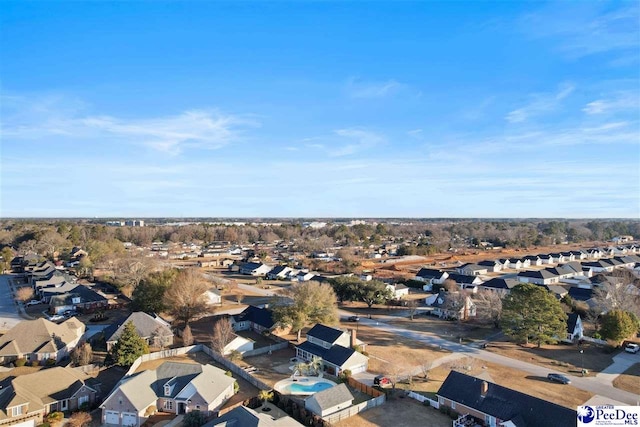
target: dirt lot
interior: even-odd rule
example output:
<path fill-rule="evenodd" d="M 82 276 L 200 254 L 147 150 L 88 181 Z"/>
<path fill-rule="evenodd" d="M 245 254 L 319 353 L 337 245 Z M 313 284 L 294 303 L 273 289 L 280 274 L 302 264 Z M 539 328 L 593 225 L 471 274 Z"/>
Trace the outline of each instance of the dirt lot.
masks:
<path fill-rule="evenodd" d="M 202 364 L 210 364 L 226 371 L 226 367 L 218 365 L 208 356 L 204 353 L 200 352 L 182 356 L 172 357 L 151 361 L 145 362 L 140 365 L 136 371 L 139 372 L 146 370 L 155 369 L 163 363 L 169 361 L 185 363 Z M 239 392 L 230 399 L 222 408 L 231 406 L 257 395 L 260 391 L 258 389 L 241 378 L 234 377 L 240 386 Z"/>
<path fill-rule="evenodd" d="M 295 356 L 295 351 L 290 348 L 287 348 L 273 352 L 271 355 L 265 354 L 247 358 L 237 363 L 241 366 L 255 366 L 258 370 L 251 375 L 272 386 L 277 382 L 292 375 L 292 371 L 288 369 L 292 364 L 289 360 Z"/>
<path fill-rule="evenodd" d="M 587 343 L 583 343 L 579 348 L 575 345 L 544 345 L 539 348 L 532 345 L 525 347 L 509 342 L 492 342 L 487 350 L 512 358 L 550 368 L 556 371 L 560 371 L 573 374 L 580 373 L 583 367 L 589 371 L 589 376 L 601 371 L 613 363 L 612 357 L 616 353 L 609 353 L 605 347 Z M 579 352 L 583 349 L 583 353 Z"/>
<path fill-rule="evenodd" d="M 591 393 L 570 386 L 550 382 L 544 377 L 536 377 L 525 372 L 472 358 L 463 358 L 448 364 L 439 366 L 429 372 L 429 380 L 415 377 L 411 385 L 406 381 L 396 385 L 398 389 L 409 389 L 424 394 L 429 397 L 434 398 L 432 393 L 437 392 L 449 373 L 453 369 L 476 376 L 489 376 L 487 379 L 494 383 L 574 409 L 592 397 Z"/>
<path fill-rule="evenodd" d="M 426 427 L 450 427 L 452 422 L 451 418 L 430 407 L 427 407 L 412 399 L 408 398 L 395 398 L 378 407 L 363 412 L 347 419 L 336 424 L 337 427 L 413 427 L 417 426 Z"/>
<path fill-rule="evenodd" d="M 382 330 L 364 325 L 357 325 L 357 337 L 366 344 L 366 350 L 369 354 L 369 371 L 376 373 L 387 373 L 396 366 L 400 367 L 402 372 L 409 371 L 426 360 L 434 360 L 449 354 L 447 350 L 441 350 Z M 339 326 L 344 329 L 354 329 L 354 323 L 344 322 Z"/>
<path fill-rule="evenodd" d="M 633 365 L 622 374 L 617 377 L 613 382 L 614 387 L 615 387 L 631 392 L 635 394 L 640 394 L 640 362 Z"/>

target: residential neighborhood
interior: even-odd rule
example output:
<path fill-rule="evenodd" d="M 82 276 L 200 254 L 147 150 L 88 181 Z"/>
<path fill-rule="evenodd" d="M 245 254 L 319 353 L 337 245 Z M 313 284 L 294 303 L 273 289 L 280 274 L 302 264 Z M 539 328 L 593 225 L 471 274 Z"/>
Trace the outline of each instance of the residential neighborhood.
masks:
<path fill-rule="evenodd" d="M 640 361 L 633 345 L 640 342 L 636 323 L 622 335 L 611 335 L 607 325 L 636 315 L 640 278 L 640 246 L 632 241 L 621 244 L 602 242 L 599 246 L 563 245 L 560 252 L 551 251 L 489 257 L 490 249 L 476 253 L 422 257 L 384 255 L 373 260 L 366 254 L 352 257 L 350 271 L 335 271 L 344 264 L 338 259 L 315 264 L 317 253 L 296 252 L 295 243 L 249 246 L 238 252 L 231 241 L 190 247 L 216 246 L 215 254 L 236 252 L 231 264 L 168 257 L 152 262 L 155 244 L 139 251 L 125 241 L 120 250 L 121 263 L 144 271 L 122 269 L 111 273 L 94 263 L 92 271 L 82 269 L 96 252 L 73 247 L 75 263 L 61 262 L 61 256 L 6 248 L 2 253 L 6 268 L 1 284 L 10 298 L 0 314 L 7 321 L 0 337 L 0 361 L 4 366 L 1 392 L 4 415 L 0 425 L 33 427 L 56 417 L 69 424 L 85 410 L 94 426 L 151 426 L 161 422 L 174 426 L 225 425 L 236 420 L 244 425 L 356 425 L 370 421 L 384 427 L 386 414 L 401 410 L 408 426 L 417 415 L 436 425 L 543 425 L 539 414 L 552 414 L 566 426 L 576 421 L 576 407 L 585 404 L 633 405 L 638 394 L 637 371 Z M 521 317 L 523 308 L 534 303 L 545 309 L 544 327 L 527 330 L 529 319 Z M 284 263 L 295 252 L 298 263 Z M 346 250 L 335 242 L 335 253 Z M 557 374 L 565 383 L 552 381 Z"/>

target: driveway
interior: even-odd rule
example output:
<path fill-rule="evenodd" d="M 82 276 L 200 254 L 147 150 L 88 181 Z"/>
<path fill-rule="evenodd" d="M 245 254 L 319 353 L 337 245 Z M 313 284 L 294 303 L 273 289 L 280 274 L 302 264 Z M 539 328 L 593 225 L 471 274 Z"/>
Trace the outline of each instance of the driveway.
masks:
<path fill-rule="evenodd" d="M 0 331 L 5 332 L 20 322 L 24 320 L 19 314 L 18 307 L 14 301 L 13 297 L 13 293 L 9 284 L 10 275 L 0 275 Z"/>

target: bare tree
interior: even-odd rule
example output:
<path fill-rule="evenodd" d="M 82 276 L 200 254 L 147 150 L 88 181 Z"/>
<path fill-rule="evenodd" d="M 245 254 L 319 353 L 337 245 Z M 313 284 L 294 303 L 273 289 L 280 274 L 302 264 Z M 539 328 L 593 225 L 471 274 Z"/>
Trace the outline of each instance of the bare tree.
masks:
<path fill-rule="evenodd" d="M 409 311 L 409 315 L 411 320 L 414 320 L 414 317 L 416 313 L 418 306 L 418 304 L 416 300 L 414 299 L 407 301 L 407 307 Z"/>
<path fill-rule="evenodd" d="M 447 279 L 442 283 L 442 287 L 449 292 L 455 292 L 460 290 L 460 288 L 457 283 L 453 280 L 451 279 Z"/>
<path fill-rule="evenodd" d="M 80 411 L 72 414 L 69 419 L 67 423 L 68 427 L 82 427 L 91 425 L 92 419 L 90 412 Z"/>
<path fill-rule="evenodd" d="M 419 365 L 420 371 L 423 376 L 424 380 L 427 381 L 429 380 L 429 375 L 431 370 L 433 366 L 433 362 L 429 361 L 422 361 Z"/>
<path fill-rule="evenodd" d="M 191 330 L 190 326 L 187 324 L 183 330 L 182 334 L 182 338 L 184 346 L 189 346 L 193 344 L 194 340 Z"/>
<path fill-rule="evenodd" d="M 89 343 L 85 342 L 77 345 L 75 349 L 71 352 L 71 358 L 76 366 L 81 366 L 89 364 L 93 359 L 93 352 L 91 347 Z"/>
<path fill-rule="evenodd" d="M 492 322 L 497 329 L 499 327 L 502 316 L 502 296 L 497 292 L 486 290 L 480 290 L 475 296 L 474 301 L 477 307 L 477 316 L 482 319 L 487 320 Z"/>
<path fill-rule="evenodd" d="M 16 300 L 23 302 L 29 301 L 29 300 L 33 298 L 34 294 L 33 288 L 29 287 L 20 287 L 16 292 L 16 297 L 15 295 Z"/>
<path fill-rule="evenodd" d="M 208 284 L 197 270 L 193 269 L 187 269 L 181 271 L 165 293 L 164 298 L 170 313 L 177 319 L 187 324 L 196 317 L 208 312 L 209 308 L 205 293 L 208 288 Z"/>
<path fill-rule="evenodd" d="M 242 302 L 244 298 L 244 295 L 241 293 L 237 293 L 235 296 L 236 301 L 239 306 Z"/>
<path fill-rule="evenodd" d="M 211 342 L 212 348 L 221 354 L 224 354 L 224 349 L 227 344 L 232 340 L 234 333 L 230 320 L 227 318 L 221 318 L 214 324 L 212 337 L 211 338 Z"/>
<path fill-rule="evenodd" d="M 625 279 L 616 283 L 606 283 L 594 289 L 593 297 L 593 306 L 601 313 L 610 311 L 616 309 L 633 313 L 640 318 L 640 296 L 636 287 L 631 283 L 625 283 Z"/>

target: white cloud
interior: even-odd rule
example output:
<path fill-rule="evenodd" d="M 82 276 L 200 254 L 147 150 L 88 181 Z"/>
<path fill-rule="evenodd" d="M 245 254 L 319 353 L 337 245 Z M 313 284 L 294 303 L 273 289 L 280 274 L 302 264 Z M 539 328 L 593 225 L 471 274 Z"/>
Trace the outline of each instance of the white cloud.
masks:
<path fill-rule="evenodd" d="M 383 136 L 375 132 L 363 129 L 355 128 L 347 128 L 334 131 L 334 134 L 352 141 L 352 142 L 337 148 L 330 149 L 329 155 L 336 157 L 350 155 L 363 150 L 375 147 L 382 144 L 385 140 Z"/>
<path fill-rule="evenodd" d="M 360 99 L 367 99 L 382 98 L 394 95 L 406 87 L 407 86 L 393 79 L 381 82 L 365 81 L 353 78 L 351 78 L 347 83 L 346 90 L 349 97 Z"/>
<path fill-rule="evenodd" d="M 586 104 L 582 111 L 589 115 L 594 115 L 614 113 L 627 111 L 637 113 L 640 109 L 640 99 L 637 94 L 629 93 L 618 93 L 620 94 L 614 95 L 607 99 L 599 99 Z"/>
<path fill-rule="evenodd" d="M 574 91 L 575 87 L 573 84 L 565 83 L 559 86 L 558 92 L 550 93 L 535 94 L 531 95 L 532 100 L 530 103 L 523 107 L 513 110 L 506 115 L 505 119 L 511 123 L 518 123 L 523 122 L 534 116 L 542 115 L 557 110 L 562 101 L 566 98 Z"/>
<path fill-rule="evenodd" d="M 13 102 L 9 116 L 2 125 L 2 132 L 5 137 L 31 139 L 41 139 L 51 136 L 62 136 L 87 140 L 100 140 L 105 138 L 114 141 L 136 144 L 142 144 L 159 151 L 175 154 L 187 148 L 217 149 L 240 139 L 244 128 L 259 125 L 254 121 L 215 110 L 189 110 L 176 115 L 145 118 L 121 118 L 103 115 L 92 115 L 85 112 L 86 108 L 58 109 L 58 105 L 65 106 L 64 98 L 35 99 L 32 103 L 23 98 L 18 102 Z"/>

